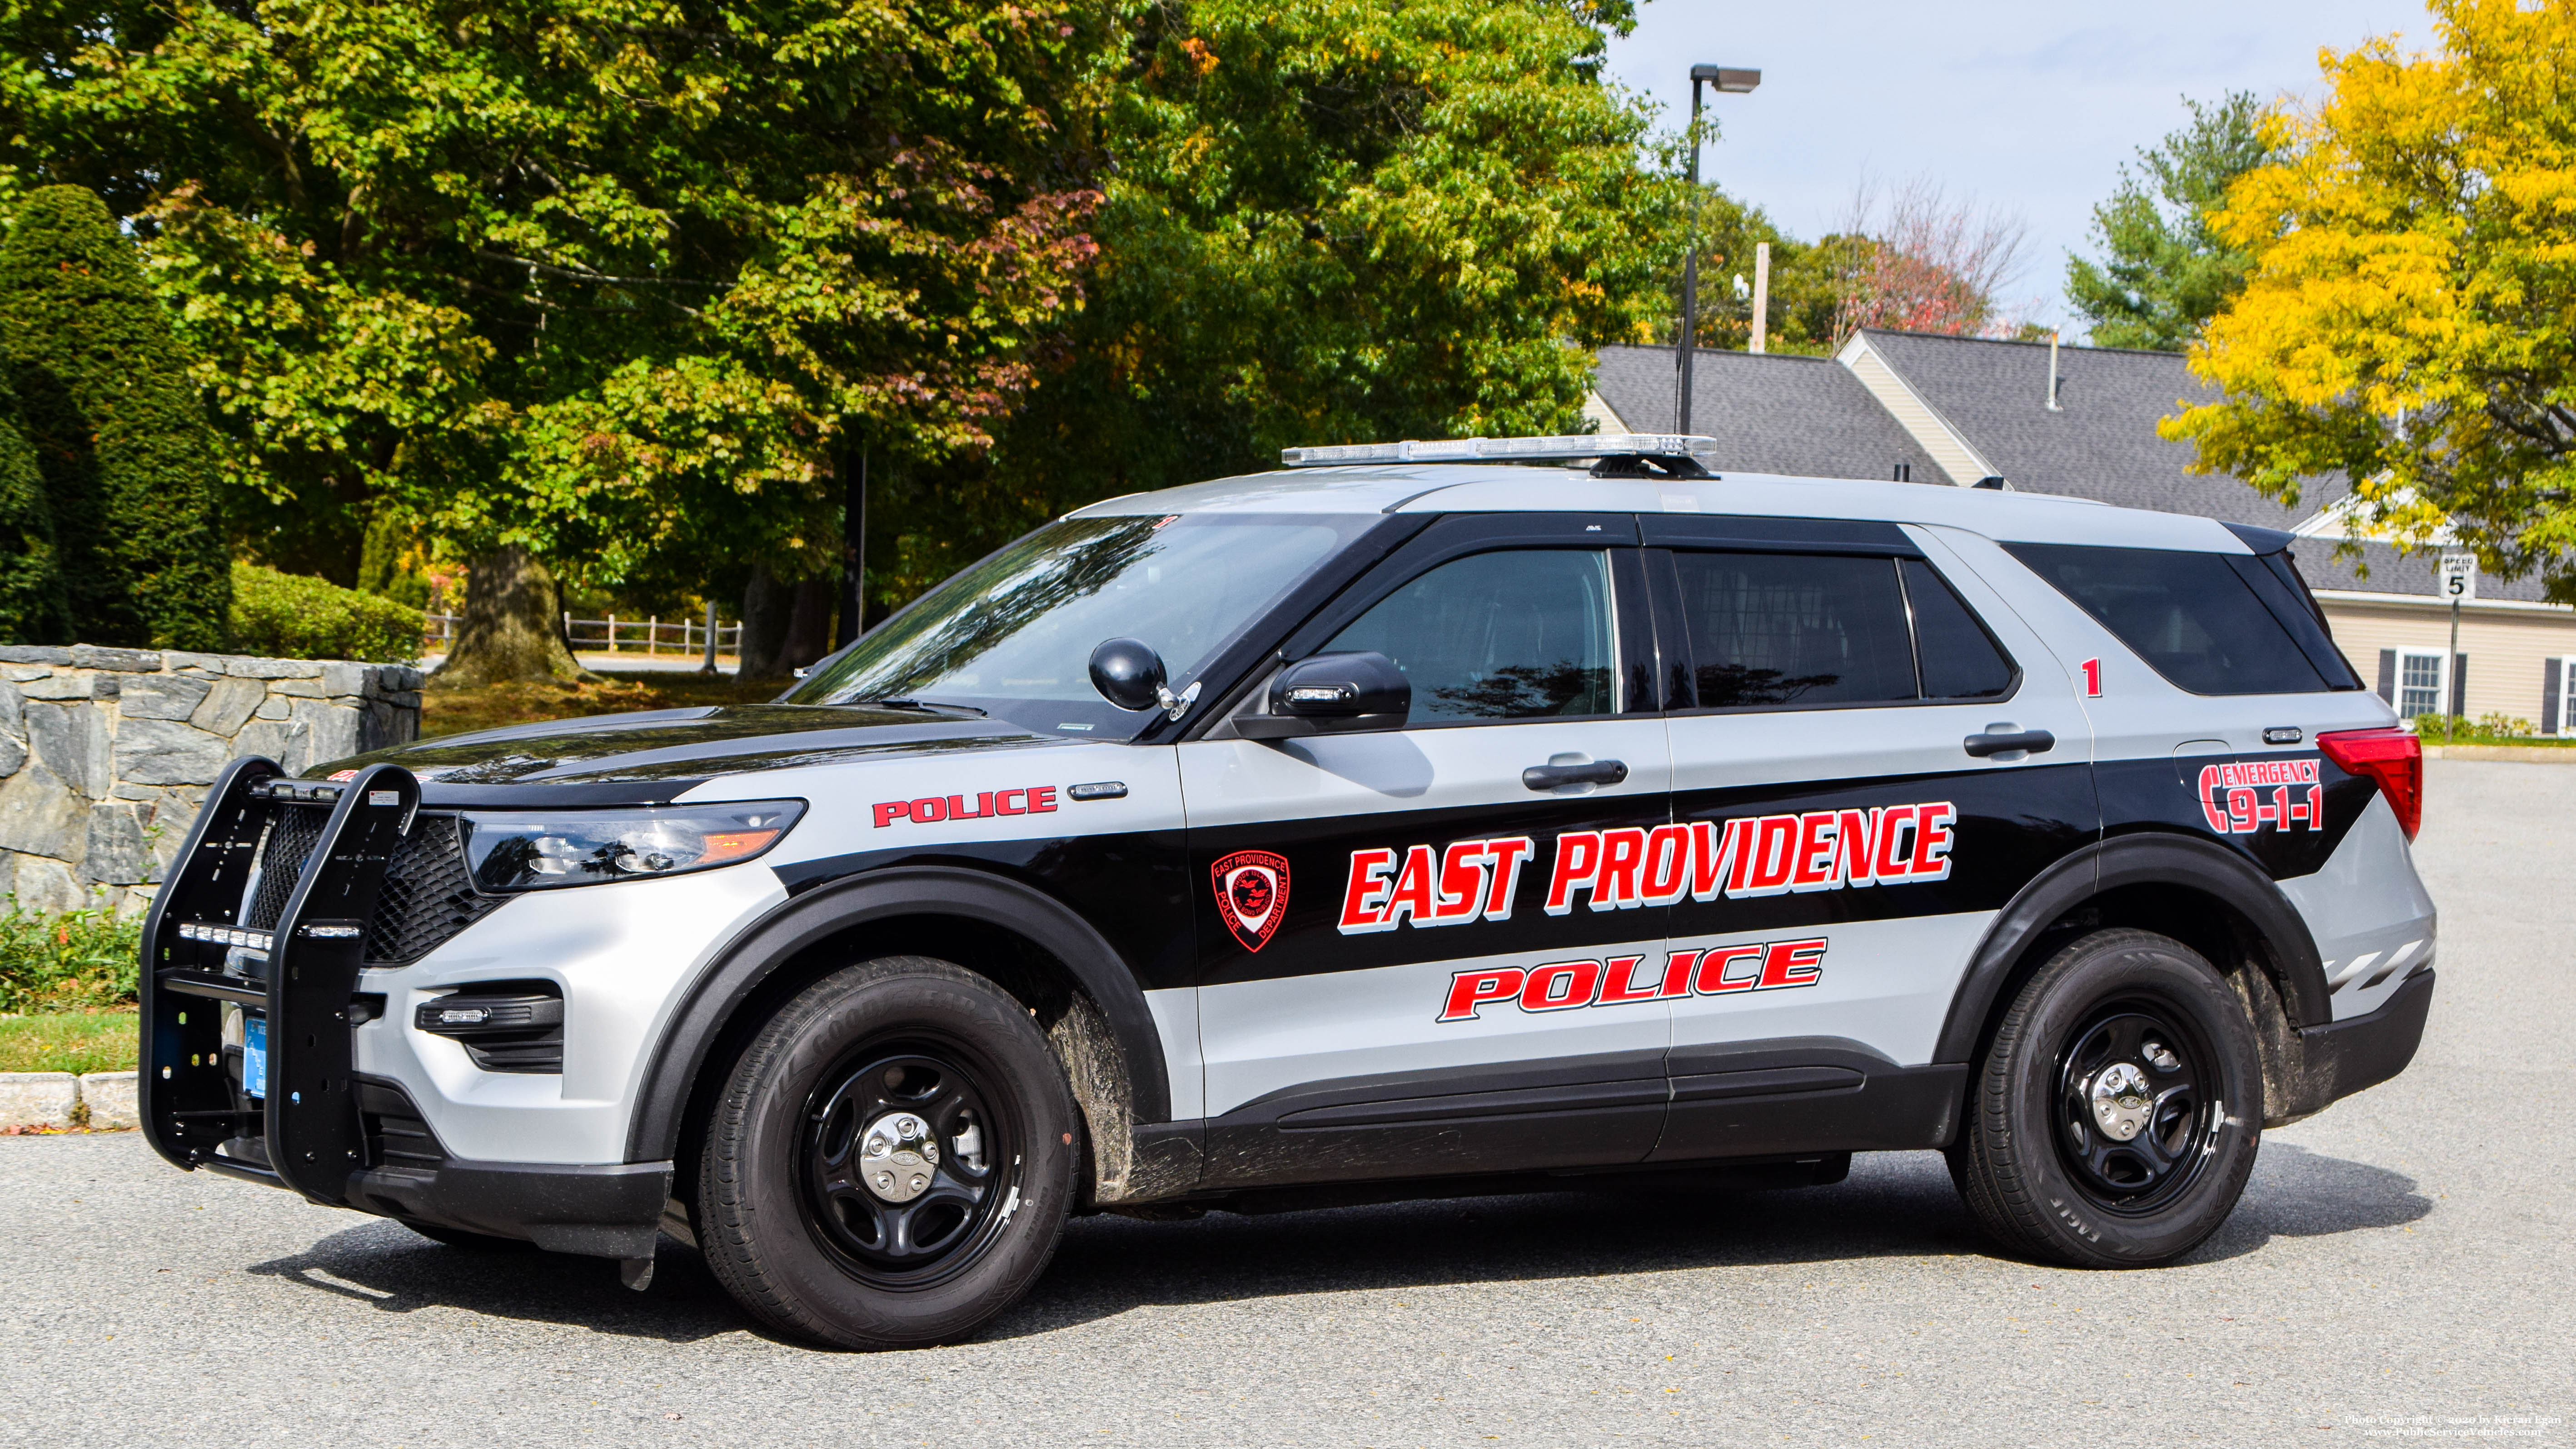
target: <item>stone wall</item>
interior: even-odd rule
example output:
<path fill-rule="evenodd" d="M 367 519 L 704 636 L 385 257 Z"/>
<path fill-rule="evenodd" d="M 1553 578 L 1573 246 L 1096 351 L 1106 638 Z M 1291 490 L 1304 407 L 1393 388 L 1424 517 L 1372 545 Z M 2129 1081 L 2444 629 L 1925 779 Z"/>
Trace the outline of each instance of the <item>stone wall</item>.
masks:
<path fill-rule="evenodd" d="M 421 672 L 406 666 L 100 648 L 0 646 L 0 895 L 14 894 L 22 907 L 56 909 L 107 903 L 127 912 L 141 909 L 174 859 L 209 786 L 228 760 L 253 753 L 277 760 L 292 774 L 312 764 L 410 741 L 418 736 Z"/>

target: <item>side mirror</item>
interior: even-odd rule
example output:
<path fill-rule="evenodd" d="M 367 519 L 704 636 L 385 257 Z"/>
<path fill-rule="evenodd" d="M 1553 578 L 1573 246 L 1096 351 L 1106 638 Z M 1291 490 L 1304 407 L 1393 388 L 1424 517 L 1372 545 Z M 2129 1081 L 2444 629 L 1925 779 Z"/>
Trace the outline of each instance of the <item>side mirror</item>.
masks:
<path fill-rule="evenodd" d="M 1178 697 L 1170 692 L 1165 665 L 1156 651 L 1140 640 L 1113 637 L 1097 646 L 1089 659 L 1089 677 L 1098 693 L 1119 708 L 1134 711 L 1160 707 L 1171 721 L 1180 719 L 1201 691 L 1196 681 Z"/>
<path fill-rule="evenodd" d="M 1145 710 L 1157 704 L 1157 691 L 1167 686 L 1166 667 L 1156 651 L 1141 641 L 1128 638 L 1113 638 L 1098 645 L 1091 655 L 1088 667 L 1090 680 L 1101 695 L 1120 709 Z"/>
<path fill-rule="evenodd" d="M 1269 713 L 1240 715 L 1234 720 L 1238 733 L 1249 739 L 1282 738 L 1315 734 L 1397 729 L 1406 724 L 1411 704 L 1411 684 L 1387 657 L 1374 651 L 1315 656 L 1285 668 L 1274 681 L 1268 696 Z"/>

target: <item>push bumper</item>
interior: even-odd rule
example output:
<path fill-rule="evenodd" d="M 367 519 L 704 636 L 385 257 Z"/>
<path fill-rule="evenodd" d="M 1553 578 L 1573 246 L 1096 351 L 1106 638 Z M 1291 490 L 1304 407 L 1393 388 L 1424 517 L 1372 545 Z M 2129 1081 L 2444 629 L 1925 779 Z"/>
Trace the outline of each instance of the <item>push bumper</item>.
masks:
<path fill-rule="evenodd" d="M 2435 973 L 2427 967 L 2405 980 L 2380 1007 L 2360 1017 L 2296 1031 L 2291 1059 L 2284 1063 L 2282 1101 L 2274 1105 L 2267 1124 L 2275 1126 L 2313 1114 L 2336 1101 L 2394 1077 L 2408 1066 L 2420 1045 L 2432 998 Z"/>

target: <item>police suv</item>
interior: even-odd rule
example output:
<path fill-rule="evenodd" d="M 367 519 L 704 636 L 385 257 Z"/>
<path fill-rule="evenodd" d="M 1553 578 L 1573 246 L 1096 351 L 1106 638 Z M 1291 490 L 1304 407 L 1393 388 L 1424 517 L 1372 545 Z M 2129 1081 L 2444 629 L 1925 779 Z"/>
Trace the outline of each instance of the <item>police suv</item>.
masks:
<path fill-rule="evenodd" d="M 1091 505 L 985 558 L 817 667 L 772 705 L 635 713 L 454 735 L 289 775 L 265 758 L 234 763 L 206 802 L 145 935 L 143 1119 L 163 1156 L 407 1223 L 440 1242 L 608 1256 L 641 1288 L 663 1232 L 692 1243 L 751 1314 L 780 1332 L 853 1348 L 921 1345 L 973 1332 L 1031 1286 L 1072 1213 L 1168 1214 L 1571 1187 L 1652 1174 L 1719 1187 L 1834 1182 L 1857 1150 L 1940 1149 L 1973 1212 L 2008 1249 L 2092 1267 L 2160 1265 L 2200 1244 L 2237 1201 L 2262 1133 L 2399 1072 L 2416 1050 L 2433 988 L 2434 909 L 2412 867 L 2421 752 L 2340 655 L 2278 532 L 2009 491 L 1706 473 L 1706 438 L 1623 435 L 1291 449 L 1286 469 Z"/>

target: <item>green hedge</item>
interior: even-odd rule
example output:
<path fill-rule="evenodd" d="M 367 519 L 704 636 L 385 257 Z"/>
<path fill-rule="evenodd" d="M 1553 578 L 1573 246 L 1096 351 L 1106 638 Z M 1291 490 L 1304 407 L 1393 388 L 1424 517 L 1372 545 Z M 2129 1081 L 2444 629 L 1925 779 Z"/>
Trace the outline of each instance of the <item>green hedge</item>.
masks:
<path fill-rule="evenodd" d="M 54 551 L 74 635 L 90 644 L 211 651 L 224 648 L 226 537 L 217 504 L 219 439 L 205 418 L 184 350 L 144 274 L 136 249 L 98 195 L 79 186 L 58 185 L 27 192 L 0 247 L 0 351 L 5 351 L 19 428 L 34 447 L 51 517 Z"/>
<path fill-rule="evenodd" d="M 401 662 L 419 657 L 423 632 L 423 611 L 385 598 L 340 587 L 318 577 L 289 574 L 257 565 L 236 562 L 232 567 L 231 631 L 234 651 L 248 655 L 284 658 Z"/>
<path fill-rule="evenodd" d="M 136 1000 L 142 917 L 120 918 L 108 909 L 90 909 L 53 913 L 20 908 L 13 894 L 0 918 L 0 1013 L 27 1013 L 109 1007 Z"/>

